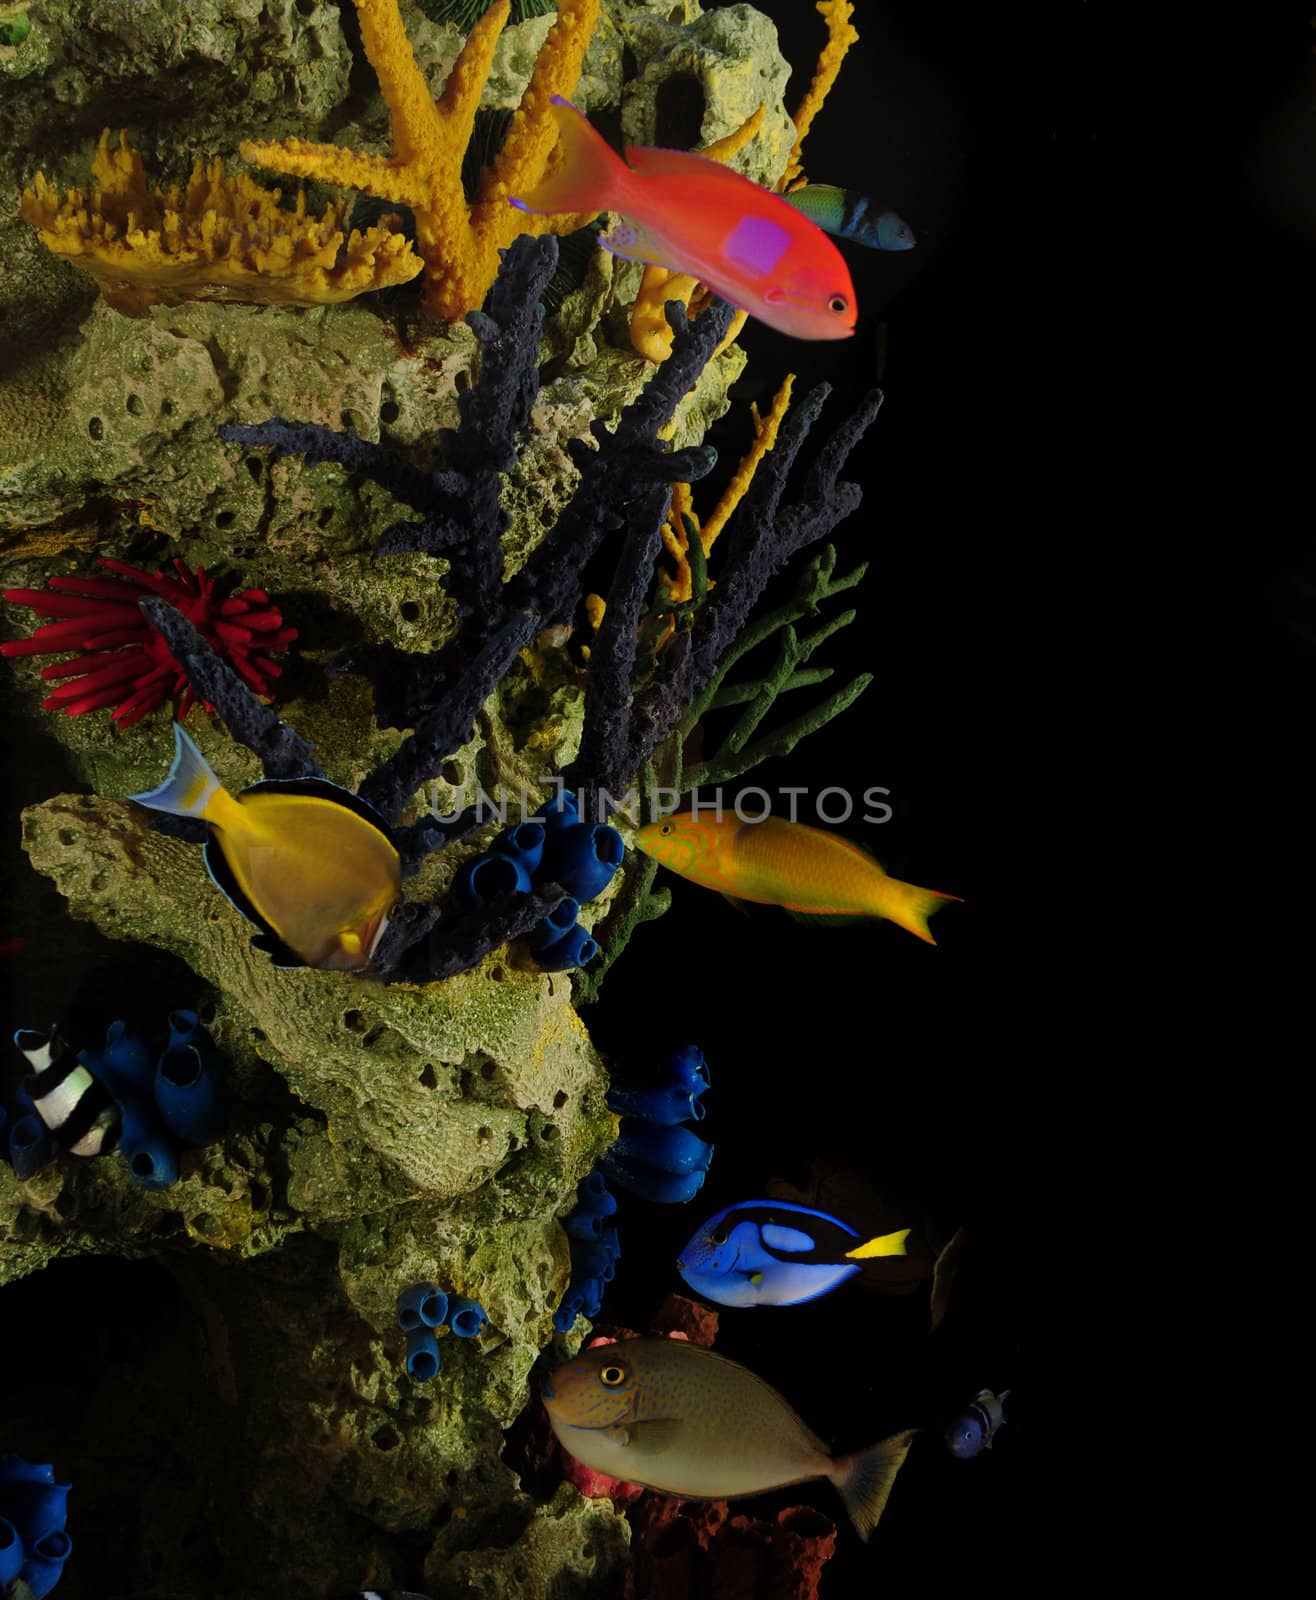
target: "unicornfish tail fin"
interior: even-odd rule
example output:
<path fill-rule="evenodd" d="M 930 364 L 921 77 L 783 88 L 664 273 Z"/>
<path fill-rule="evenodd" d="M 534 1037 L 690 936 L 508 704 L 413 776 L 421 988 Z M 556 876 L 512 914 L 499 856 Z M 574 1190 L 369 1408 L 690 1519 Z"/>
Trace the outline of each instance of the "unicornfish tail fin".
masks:
<path fill-rule="evenodd" d="M 910 1429 L 853 1454 L 835 1459 L 830 1475 L 842 1497 L 859 1536 L 866 1542 L 880 1519 L 896 1476 L 908 1453 L 917 1430 Z"/>
<path fill-rule="evenodd" d="M 509 203 L 521 211 L 542 215 L 574 212 L 596 214 L 600 212 L 619 209 L 618 200 L 631 170 L 582 114 L 562 96 L 553 95 L 552 103 L 558 128 L 558 143 L 551 173 L 523 197 L 509 197 Z"/>
<path fill-rule="evenodd" d="M 911 1230 L 906 1228 L 893 1232 L 872 1238 L 854 1249 L 846 1252 L 846 1259 L 866 1259 L 882 1257 L 903 1256 L 907 1255 L 906 1240 Z"/>
<path fill-rule="evenodd" d="M 891 878 L 890 885 L 898 894 L 897 903 L 888 914 L 889 919 L 929 944 L 936 944 L 928 928 L 928 918 L 949 902 L 963 903 L 961 897 L 925 889 Z"/>
<path fill-rule="evenodd" d="M 205 818 L 215 796 L 223 793 L 221 784 L 194 743 L 176 721 L 174 727 L 176 742 L 175 759 L 168 775 L 162 784 L 150 791 L 133 794 L 129 798 L 149 808 L 185 817 Z"/>

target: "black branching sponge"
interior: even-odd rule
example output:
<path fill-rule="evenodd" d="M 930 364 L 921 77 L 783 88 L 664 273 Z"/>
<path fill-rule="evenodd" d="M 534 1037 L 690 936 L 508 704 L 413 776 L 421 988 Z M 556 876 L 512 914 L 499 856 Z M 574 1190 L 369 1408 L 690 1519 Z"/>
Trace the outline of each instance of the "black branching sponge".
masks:
<path fill-rule="evenodd" d="M 402 825 L 400 819 L 418 791 L 469 738 L 479 711 L 526 645 L 547 628 L 571 622 L 581 602 L 585 570 L 612 536 L 616 553 L 602 626 L 590 654 L 582 744 L 570 777 L 584 815 L 593 816 L 604 790 L 618 798 L 690 715 L 721 692 L 720 661 L 729 658 L 771 576 L 799 552 L 823 539 L 860 501 L 859 487 L 838 480 L 846 459 L 881 405 L 876 393 L 827 442 L 795 499 L 785 504 L 787 477 L 828 392 L 823 384 L 791 416 L 728 527 L 715 589 L 708 590 L 652 668 L 637 661 L 672 483 L 703 479 L 717 459 L 709 446 L 670 450 L 659 435 L 728 333 L 733 309 L 717 299 L 693 321 L 675 301 L 667 307 L 673 350 L 610 430 L 600 419 L 590 425 L 593 444 L 573 439 L 566 446 L 581 478 L 574 494 L 518 573 L 506 578 L 501 543 L 510 519 L 501 502 L 502 477 L 514 464 L 537 391 L 543 296 L 559 258 L 554 237 L 522 235 L 509 248 L 486 308 L 466 317 L 482 348 L 478 380 L 459 397 L 460 426 L 440 434 L 442 465 L 428 472 L 353 434 L 278 419 L 220 430 L 231 441 L 339 465 L 381 485 L 415 516 L 388 528 L 375 552 L 422 551 L 447 560 L 446 589 L 458 605 L 459 625 L 453 640 L 430 654 L 372 642 L 347 653 L 332 670 L 360 672 L 372 681 L 378 724 L 410 730 L 394 754 L 366 778 L 358 791 L 390 824 L 408 877 L 425 858 L 479 824 L 478 811 Z M 565 895 L 555 884 L 532 895 L 515 895 L 469 910 L 412 903 L 394 916 L 375 956 L 385 975 L 422 983 L 453 975 L 542 922 Z M 215 707 L 233 736 L 259 755 L 268 778 L 318 774 L 311 746 L 258 700 L 182 617 L 161 600 L 142 603 L 199 694 Z M 632 928 L 663 909 L 643 872 L 634 894 L 621 895 L 602 969 L 615 958 Z M 785 688 L 812 644 L 791 637 L 777 674 Z M 814 610 L 815 583 L 790 616 Z"/>

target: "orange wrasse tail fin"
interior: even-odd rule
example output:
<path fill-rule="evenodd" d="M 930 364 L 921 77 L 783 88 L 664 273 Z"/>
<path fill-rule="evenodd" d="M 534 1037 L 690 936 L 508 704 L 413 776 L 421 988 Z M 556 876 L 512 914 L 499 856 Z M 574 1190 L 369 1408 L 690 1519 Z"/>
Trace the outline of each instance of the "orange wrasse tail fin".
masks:
<path fill-rule="evenodd" d="M 581 113 L 563 97 L 555 95 L 551 98 L 558 127 L 557 163 L 550 175 L 523 197 L 509 197 L 509 203 L 521 210 L 535 214 L 590 213 L 621 209 L 620 201 L 631 171 Z"/>
<path fill-rule="evenodd" d="M 891 878 L 888 885 L 899 893 L 898 903 L 886 914 L 887 918 L 929 944 L 937 943 L 929 931 L 927 919 L 949 902 L 962 902 L 961 897 L 924 889 Z"/>
<path fill-rule="evenodd" d="M 834 1460 L 829 1475 L 843 1498 L 848 1512 L 861 1538 L 866 1542 L 880 1519 L 896 1476 L 905 1459 L 917 1431 L 911 1429 L 891 1437 L 866 1449 Z"/>
<path fill-rule="evenodd" d="M 906 1228 L 894 1232 L 872 1238 L 854 1249 L 846 1252 L 846 1259 L 864 1259 L 907 1255 L 906 1240 L 911 1230 Z"/>

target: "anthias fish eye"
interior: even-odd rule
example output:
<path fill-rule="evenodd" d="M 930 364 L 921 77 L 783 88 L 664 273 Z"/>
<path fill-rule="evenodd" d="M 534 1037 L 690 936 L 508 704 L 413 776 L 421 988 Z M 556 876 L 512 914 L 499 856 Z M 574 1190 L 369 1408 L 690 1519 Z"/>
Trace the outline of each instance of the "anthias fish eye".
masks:
<path fill-rule="evenodd" d="M 837 294 L 830 297 L 828 304 L 829 310 L 835 314 L 841 315 L 848 310 L 849 303 L 845 296 Z"/>
<path fill-rule="evenodd" d="M 624 1369 L 618 1365 L 608 1365 L 601 1369 L 600 1374 L 601 1381 L 607 1386 L 617 1386 L 624 1380 Z"/>

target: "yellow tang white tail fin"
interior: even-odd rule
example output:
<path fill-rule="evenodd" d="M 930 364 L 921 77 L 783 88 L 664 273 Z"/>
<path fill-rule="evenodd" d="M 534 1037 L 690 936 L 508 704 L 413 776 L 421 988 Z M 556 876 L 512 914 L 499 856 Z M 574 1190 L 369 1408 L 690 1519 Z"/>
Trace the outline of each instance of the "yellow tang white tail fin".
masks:
<path fill-rule="evenodd" d="M 619 202 L 631 170 L 576 108 L 559 94 L 551 98 L 559 134 L 552 172 L 524 197 L 509 197 L 509 203 L 520 210 L 534 214 L 593 213 L 620 209 Z"/>
<path fill-rule="evenodd" d="M 861 1538 L 866 1542 L 880 1519 L 896 1476 L 910 1448 L 917 1430 L 912 1428 L 865 1449 L 834 1460 L 830 1475 Z"/>
<path fill-rule="evenodd" d="M 224 794 L 221 784 L 193 742 L 179 724 L 175 722 L 176 749 L 174 762 L 164 782 L 155 789 L 131 795 L 130 799 L 150 808 L 180 816 L 206 818 L 216 797 Z"/>
<path fill-rule="evenodd" d="M 888 885 L 896 892 L 895 903 L 887 914 L 887 918 L 931 945 L 936 943 L 930 932 L 927 919 L 949 902 L 962 903 L 962 897 L 925 889 L 891 878 Z"/>
<path fill-rule="evenodd" d="M 846 1259 L 866 1259 L 907 1255 L 906 1240 L 911 1230 L 907 1228 L 873 1238 L 852 1250 L 846 1252 Z"/>

